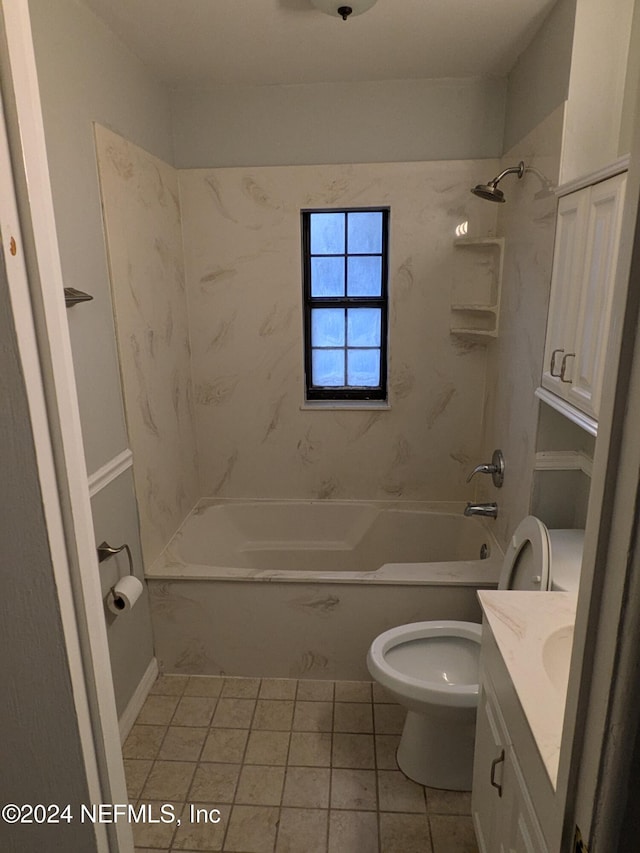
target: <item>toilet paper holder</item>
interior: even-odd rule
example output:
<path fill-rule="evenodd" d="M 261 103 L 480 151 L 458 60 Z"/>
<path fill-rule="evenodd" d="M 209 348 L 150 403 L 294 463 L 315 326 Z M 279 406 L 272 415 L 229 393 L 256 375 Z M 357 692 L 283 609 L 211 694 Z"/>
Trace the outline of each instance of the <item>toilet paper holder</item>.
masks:
<path fill-rule="evenodd" d="M 133 563 L 131 551 L 127 543 L 115 548 L 104 541 L 97 547 L 98 559 L 100 563 L 125 550 L 129 563 L 129 575 L 133 580 L 134 587 L 133 594 L 133 598 L 131 598 L 131 590 L 127 590 L 128 595 L 123 593 L 122 587 L 133 582 L 121 578 L 111 587 L 107 601 L 107 606 L 110 611 L 116 615 L 130 608 L 138 598 L 139 594 L 135 589 L 136 584 L 142 592 L 141 584 L 135 576 L 133 568 Z"/>
<path fill-rule="evenodd" d="M 104 540 L 97 548 L 98 559 L 100 563 L 113 556 L 124 551 L 126 552 L 129 564 L 129 574 L 134 576 L 133 563 L 131 551 L 129 545 L 126 543 L 118 547 L 112 547 Z"/>

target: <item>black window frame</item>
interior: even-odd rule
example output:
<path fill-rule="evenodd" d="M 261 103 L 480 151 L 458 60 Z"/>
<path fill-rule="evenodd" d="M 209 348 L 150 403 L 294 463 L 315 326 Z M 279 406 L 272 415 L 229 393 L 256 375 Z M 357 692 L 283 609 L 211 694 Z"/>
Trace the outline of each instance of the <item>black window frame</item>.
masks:
<path fill-rule="evenodd" d="M 388 294 L 390 207 L 385 206 L 365 207 L 314 208 L 301 210 L 303 274 L 304 348 L 305 392 L 307 401 L 387 401 L 387 366 L 389 301 Z M 345 296 L 311 296 L 311 261 L 310 224 L 312 214 L 333 213 L 345 213 L 345 219 L 348 213 L 373 212 L 382 214 L 382 253 L 353 253 L 351 257 L 381 256 L 381 292 L 379 297 Z M 311 309 L 319 307 L 332 308 L 363 308 L 372 307 L 381 309 L 380 370 L 380 386 L 317 386 L 312 384 L 312 358 Z M 322 257 L 345 257 L 345 294 L 347 286 L 348 232 L 345 222 L 345 252 L 332 255 L 322 255 Z M 345 358 L 348 351 L 345 340 Z"/>

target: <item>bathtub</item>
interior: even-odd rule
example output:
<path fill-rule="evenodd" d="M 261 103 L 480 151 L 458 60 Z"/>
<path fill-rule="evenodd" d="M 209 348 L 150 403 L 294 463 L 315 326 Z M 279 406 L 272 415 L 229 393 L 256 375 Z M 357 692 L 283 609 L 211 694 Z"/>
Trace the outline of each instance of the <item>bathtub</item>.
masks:
<path fill-rule="evenodd" d="M 487 521 L 462 516 L 463 504 L 412 502 L 238 500 L 210 499 L 200 502 L 147 574 L 157 656 L 163 672 L 177 673 L 360 680 L 369 678 L 364 660 L 370 643 L 381 631 L 406 622 L 436 619 L 481 620 L 476 590 L 496 587 L 503 556 Z"/>

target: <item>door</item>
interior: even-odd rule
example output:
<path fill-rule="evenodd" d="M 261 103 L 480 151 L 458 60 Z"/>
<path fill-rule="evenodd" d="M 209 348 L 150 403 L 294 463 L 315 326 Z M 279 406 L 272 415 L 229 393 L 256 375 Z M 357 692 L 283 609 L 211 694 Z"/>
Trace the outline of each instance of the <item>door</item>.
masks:
<path fill-rule="evenodd" d="M 568 400 L 578 408 L 594 417 L 598 418 L 608 334 L 611 321 L 611 310 L 616 264 L 619 248 L 626 175 L 622 174 L 590 187 L 584 254 L 584 266 L 580 284 L 580 297 L 574 347 L 575 355 L 569 368 Z"/>
<path fill-rule="evenodd" d="M 90 505 L 88 484 L 63 293 L 63 279 L 59 256 L 27 0 L 0 0 L 0 78 L 11 147 L 8 142 L 3 112 L 0 107 L 0 231 L 6 251 L 6 271 L 18 349 L 26 391 L 49 547 L 79 735 L 77 747 L 84 765 L 88 803 L 126 803 L 128 799 L 124 775 Z M 129 823 L 94 823 L 95 851 L 133 851 L 133 837 Z M 16 196 L 20 198 L 20 217 Z"/>

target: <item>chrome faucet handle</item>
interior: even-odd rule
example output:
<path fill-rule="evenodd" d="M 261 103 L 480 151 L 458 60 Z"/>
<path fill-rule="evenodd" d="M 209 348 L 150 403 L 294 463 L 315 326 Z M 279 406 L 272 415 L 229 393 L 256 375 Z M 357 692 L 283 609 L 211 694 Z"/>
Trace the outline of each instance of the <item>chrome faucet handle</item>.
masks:
<path fill-rule="evenodd" d="M 504 457 L 500 449 L 494 451 L 491 463 L 477 465 L 470 474 L 466 481 L 468 483 L 476 473 L 491 474 L 493 483 L 495 487 L 499 488 L 503 485 L 505 465 Z"/>
<path fill-rule="evenodd" d="M 478 464 L 473 470 L 468 477 L 466 481 L 467 483 L 470 482 L 474 475 L 478 473 L 494 474 L 497 470 L 495 466 L 491 464 Z"/>

